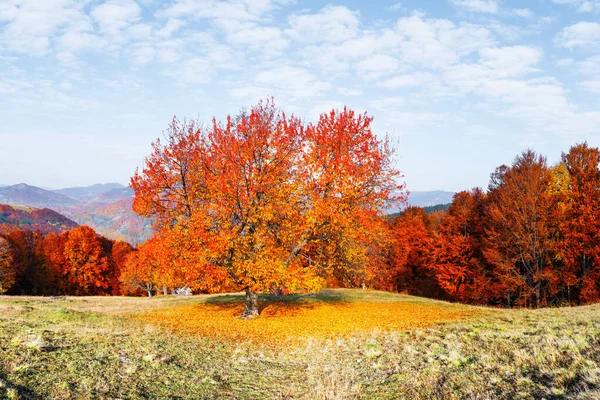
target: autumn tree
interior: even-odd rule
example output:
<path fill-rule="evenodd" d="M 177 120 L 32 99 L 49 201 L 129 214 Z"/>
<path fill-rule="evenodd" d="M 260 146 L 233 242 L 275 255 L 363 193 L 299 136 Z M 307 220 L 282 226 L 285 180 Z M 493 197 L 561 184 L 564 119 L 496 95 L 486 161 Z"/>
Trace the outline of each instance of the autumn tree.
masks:
<path fill-rule="evenodd" d="M 68 292 L 73 294 L 84 295 L 106 294 L 109 290 L 111 281 L 111 271 L 108 254 L 107 255 L 101 239 L 98 235 L 92 228 L 85 226 L 81 226 L 73 230 L 65 232 L 66 236 L 63 253 L 65 262 L 63 273 L 67 279 Z"/>
<path fill-rule="evenodd" d="M 0 236 L 0 294 L 3 294 L 13 286 L 15 282 L 16 274 L 14 262 L 13 251 L 9 242 L 4 238 Z"/>
<path fill-rule="evenodd" d="M 437 234 L 433 229 L 436 223 L 421 207 L 409 207 L 391 221 L 391 228 L 393 239 L 391 243 L 388 278 L 393 285 L 393 289 L 399 292 L 406 292 L 410 294 L 431 297 L 442 297 L 442 293 L 431 268 L 433 260 L 433 247 L 437 240 Z"/>
<path fill-rule="evenodd" d="M 159 232 L 155 236 L 139 246 L 135 251 L 129 253 L 125 258 L 125 263 L 121 269 L 119 279 L 122 284 L 122 289 L 124 294 L 134 293 L 141 290 L 147 292 L 148 296 L 152 296 L 153 291 L 166 293 L 168 289 L 178 286 L 183 286 L 187 280 L 183 276 L 185 269 L 179 266 L 179 259 L 175 241 L 165 236 L 164 233 Z"/>
<path fill-rule="evenodd" d="M 346 109 L 321 115 L 317 124 L 306 124 L 276 108 L 271 100 L 220 123 L 214 120 L 211 126 L 204 128 L 193 122 L 174 120 L 167 131 L 165 144 L 157 140 L 142 172 L 136 172 L 130 183 L 135 192 L 134 209 L 140 215 L 155 218 L 157 230 L 174 230 L 190 244 L 183 255 L 193 262 L 193 268 L 205 275 L 227 276 L 229 284 L 246 292 L 245 318 L 258 315 L 257 294 L 275 287 L 288 291 L 318 290 L 325 278 L 331 275 L 357 277 L 365 268 L 370 258 L 372 234 L 383 224 L 382 211 L 388 202 L 401 200 L 403 186 L 395 181 L 400 175 L 391 165 L 392 151 L 386 140 L 378 140 L 371 130 L 372 117 Z"/>
<path fill-rule="evenodd" d="M 488 195 L 489 199 L 486 216 L 487 220 L 485 257 L 495 268 L 495 272 L 500 278 L 505 296 L 508 305 L 541 306 L 546 297 L 555 293 L 556 288 L 550 285 L 552 276 L 552 254 L 554 235 L 551 217 L 553 202 L 548 190 L 551 177 L 544 157 L 539 155 L 528 149 L 515 159 L 511 167 L 502 166 L 498 168 L 491 178 Z"/>
<path fill-rule="evenodd" d="M 13 250 L 13 260 L 15 271 L 15 283 L 10 293 L 17 294 L 49 294 L 49 289 L 46 259 L 43 248 L 43 236 L 39 233 L 26 230 L 15 230 L 4 235 L 5 239 L 9 241 Z"/>
<path fill-rule="evenodd" d="M 483 303 L 491 300 L 494 296 L 494 280 L 487 269 L 483 254 L 484 219 L 485 195 L 481 189 L 477 188 L 470 191 L 463 191 L 454 195 L 452 203 L 448 209 L 440 225 L 440 233 L 434 249 L 435 261 L 430 265 L 440 286 L 451 298 L 464 302 Z"/>
<path fill-rule="evenodd" d="M 129 243 L 122 241 L 117 241 L 111 244 L 110 260 L 112 273 L 111 273 L 109 286 L 111 289 L 111 294 L 115 295 L 120 294 L 120 281 L 119 279 L 121 272 L 125 267 L 125 265 L 128 255 L 134 251 L 134 248 Z"/>
<path fill-rule="evenodd" d="M 564 200 L 564 216 L 561 220 L 562 239 L 560 245 L 560 255 L 572 277 L 569 288 L 579 283 L 582 299 L 588 302 L 600 300 L 600 172 L 599 168 L 600 158 L 599 148 L 589 147 L 587 143 L 572 146 L 568 153 L 562 153 L 562 162 L 568 172 L 568 180 L 564 178 L 567 188 Z M 571 301 L 571 293 L 569 289 L 567 300 Z"/>

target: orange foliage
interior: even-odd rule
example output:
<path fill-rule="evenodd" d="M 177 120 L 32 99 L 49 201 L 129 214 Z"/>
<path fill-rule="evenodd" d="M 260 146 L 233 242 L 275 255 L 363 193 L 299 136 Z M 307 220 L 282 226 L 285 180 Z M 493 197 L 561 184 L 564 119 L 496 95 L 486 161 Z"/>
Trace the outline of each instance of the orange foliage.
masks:
<path fill-rule="evenodd" d="M 347 109 L 322 115 L 316 125 L 306 124 L 276 108 L 271 101 L 261 102 L 250 111 L 203 129 L 193 122 L 172 121 L 165 144 L 156 142 L 142 172 L 136 172 L 130 183 L 135 192 L 134 210 L 141 215 L 155 219 L 158 232 L 179 251 L 174 257 L 181 262 L 167 264 L 171 269 L 188 268 L 198 276 L 216 276 L 203 280 L 205 291 L 213 291 L 223 284 L 222 277 L 227 276 L 229 286 L 248 290 L 248 296 L 255 292 L 277 289 L 284 291 L 314 291 L 323 286 L 323 278 L 334 276 L 338 280 L 354 284 L 366 281 L 367 266 L 374 252 L 374 246 L 385 233 L 382 210 L 388 203 L 403 200 L 402 185 L 395 181 L 401 174 L 390 165 L 392 152 L 386 140 L 380 141 L 371 131 L 372 118 Z M 163 268 L 163 274 L 178 274 Z"/>
<path fill-rule="evenodd" d="M 367 302 L 343 302 L 339 303 L 309 302 L 293 303 L 280 301 L 268 303 L 261 313 L 261 318 L 249 321 L 236 318 L 245 307 L 242 303 L 225 302 L 212 304 L 200 304 L 163 308 L 138 315 L 134 318 L 170 329 L 176 332 L 220 339 L 234 342 L 243 341 L 275 345 L 288 344 L 308 338 L 335 338 L 356 333 L 368 333 L 374 330 L 391 331 L 425 328 L 439 322 L 459 319 L 471 316 L 475 313 L 462 308 L 439 304 L 424 304 L 408 302 L 375 303 Z"/>
<path fill-rule="evenodd" d="M 435 259 L 430 268 L 435 272 L 435 276 L 441 288 L 454 299 L 464 302 L 482 303 L 488 300 L 492 285 L 485 268 L 485 264 L 482 252 L 483 224 L 482 220 L 485 195 L 479 188 L 469 192 L 461 192 L 456 194 L 440 225 L 440 233 L 434 252 Z"/>
<path fill-rule="evenodd" d="M 431 219 L 422 208 L 410 207 L 391 221 L 391 229 L 394 240 L 390 252 L 388 268 L 389 282 L 396 291 L 409 293 L 415 295 L 434 297 L 444 297 L 440 289 L 430 268 L 433 261 L 433 247 L 436 241 L 437 235 L 434 228 L 438 222 Z"/>
<path fill-rule="evenodd" d="M 2 294 L 12 287 L 14 285 L 16 276 L 16 272 L 13 260 L 13 250 L 7 240 L 0 236 L 0 294 Z"/>

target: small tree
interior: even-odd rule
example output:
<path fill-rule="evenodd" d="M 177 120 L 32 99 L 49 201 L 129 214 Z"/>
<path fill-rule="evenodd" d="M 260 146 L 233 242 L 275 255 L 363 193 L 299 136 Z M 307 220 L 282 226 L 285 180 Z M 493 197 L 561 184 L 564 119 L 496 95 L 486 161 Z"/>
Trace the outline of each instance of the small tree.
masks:
<path fill-rule="evenodd" d="M 402 185 L 395 181 L 401 174 L 391 166 L 392 151 L 387 141 L 378 140 L 370 128 L 372 118 L 347 109 L 322 115 L 316 125 L 308 124 L 277 109 L 270 100 L 220 124 L 215 119 L 209 128 L 202 128 L 193 122 L 173 120 L 166 136 L 167 143 L 156 142 L 143 170 L 135 173 L 130 185 L 135 190 L 134 209 L 138 214 L 155 219 L 157 231 L 171 232 L 171 240 L 184 241 L 179 257 L 188 260 L 182 268 L 192 268 L 204 275 L 220 279 L 206 279 L 208 289 L 226 275 L 229 285 L 246 291 L 245 317 L 258 316 L 257 293 L 275 287 L 289 291 L 318 290 L 328 275 L 353 275 L 366 268 L 371 250 L 370 241 L 372 233 L 382 228 L 381 210 L 391 201 L 403 200 Z"/>
<path fill-rule="evenodd" d="M 139 246 L 137 250 L 132 252 L 125 256 L 125 261 L 123 266 L 120 271 L 119 279 L 122 284 L 122 292 L 126 294 L 140 290 L 147 292 L 148 297 L 152 297 L 152 293 L 157 285 L 157 271 L 160 265 L 160 261 L 154 245 L 157 239 L 152 239 Z"/>

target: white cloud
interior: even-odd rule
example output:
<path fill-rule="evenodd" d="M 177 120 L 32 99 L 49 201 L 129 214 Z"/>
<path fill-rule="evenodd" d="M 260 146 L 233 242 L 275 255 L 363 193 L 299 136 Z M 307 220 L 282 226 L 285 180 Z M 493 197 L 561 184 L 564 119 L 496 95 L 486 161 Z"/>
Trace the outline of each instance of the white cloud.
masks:
<path fill-rule="evenodd" d="M 400 37 L 399 47 L 400 59 L 405 62 L 423 64 L 436 67 L 457 63 L 462 57 L 494 43 L 489 31 L 477 25 L 466 24 L 459 26 L 448 20 L 423 20 L 418 14 L 411 17 L 400 19 L 396 25 L 396 31 Z"/>
<path fill-rule="evenodd" d="M 579 47 L 586 48 L 594 48 L 600 46 L 600 23 L 592 22 L 579 22 L 575 24 L 564 28 L 556 37 L 555 42 L 558 46 L 568 48 L 575 48 Z"/>
<path fill-rule="evenodd" d="M 169 38 L 182 27 L 184 26 L 184 22 L 176 18 L 169 18 L 164 26 L 157 32 L 157 36 L 163 38 Z"/>
<path fill-rule="evenodd" d="M 321 81 L 314 75 L 305 69 L 301 68 L 284 65 L 259 72 L 256 76 L 255 81 L 261 86 L 266 87 L 270 87 L 278 91 L 284 91 L 295 97 L 312 97 L 320 95 L 322 92 L 332 89 L 331 83 Z"/>
<path fill-rule="evenodd" d="M 510 46 L 512 47 L 489 48 L 482 49 L 479 53 L 480 55 L 480 65 L 487 67 L 496 72 L 501 76 L 518 76 L 537 71 L 539 70 L 533 67 L 539 63 L 543 57 L 543 51 L 538 48 L 523 46 Z"/>
<path fill-rule="evenodd" d="M 343 6 L 327 6 L 316 14 L 309 14 L 293 15 L 287 19 L 290 27 L 286 32 L 291 38 L 298 41 L 315 43 L 320 42 L 340 42 L 357 36 L 359 24 L 359 12 L 351 10 Z"/>
<path fill-rule="evenodd" d="M 576 8 L 578 12 L 591 12 L 595 10 L 600 10 L 600 0 L 553 0 L 553 3 L 557 4 L 568 5 Z"/>
<path fill-rule="evenodd" d="M 534 13 L 529 9 L 514 9 L 513 12 L 516 15 L 523 18 L 530 18 L 534 17 Z"/>
<path fill-rule="evenodd" d="M 197 84 L 204 84 L 208 83 L 212 80 L 213 70 L 212 65 L 205 59 L 197 57 L 172 64 L 164 68 L 163 73 L 167 76 L 174 78 L 182 85 Z"/>
<path fill-rule="evenodd" d="M 596 55 L 588 58 L 584 60 L 577 63 L 580 72 L 584 74 L 600 76 L 600 55 Z"/>
<path fill-rule="evenodd" d="M 385 8 L 387 10 L 394 11 L 398 11 L 403 9 L 402 3 L 400 2 L 393 4 Z"/>
<path fill-rule="evenodd" d="M 587 80 L 589 81 L 585 81 L 581 82 L 581 86 L 585 89 L 592 92 L 596 93 L 600 93 L 600 80 Z"/>
<path fill-rule="evenodd" d="M 347 88 L 342 87 L 338 87 L 337 90 L 339 93 L 345 96 L 359 96 L 363 94 L 363 90 L 361 89 Z"/>
<path fill-rule="evenodd" d="M 110 0 L 97 6 L 91 11 L 91 15 L 98 24 L 102 32 L 112 36 L 118 36 L 122 30 L 128 27 L 140 19 L 141 10 L 138 4 L 132 0 Z"/>
<path fill-rule="evenodd" d="M 497 0 L 451 0 L 452 4 L 461 9 L 470 12 L 483 13 L 496 14 L 499 10 L 499 6 Z"/>
<path fill-rule="evenodd" d="M 372 77 L 378 77 L 384 74 L 388 74 L 393 72 L 397 70 L 400 66 L 399 60 L 394 57 L 388 55 L 382 54 L 377 54 L 365 58 L 356 64 L 356 68 L 359 74 L 368 74 Z"/>
<path fill-rule="evenodd" d="M 220 25 L 226 33 L 227 39 L 230 44 L 238 46 L 243 46 L 252 50 L 258 50 L 265 54 L 275 55 L 280 53 L 289 46 L 289 40 L 285 38 L 281 30 L 277 27 L 265 26 L 260 25 L 250 22 L 226 21 L 220 21 Z"/>
<path fill-rule="evenodd" d="M 567 67 L 573 65 L 574 61 L 572 58 L 562 58 L 555 61 L 555 64 L 560 67 Z"/>
<path fill-rule="evenodd" d="M 289 4 L 291 0 L 230 0 L 226 1 L 216 0 L 177 0 L 168 6 L 157 12 L 157 16 L 171 18 L 210 19 L 223 19 L 245 21 L 255 21 L 283 5 Z"/>
<path fill-rule="evenodd" d="M 44 1 L 32 0 L 8 0 L 0 3 L 0 21 L 5 23 L 0 41 L 9 51 L 20 54 L 28 54 L 40 56 L 50 51 L 51 39 L 60 29 L 74 26 L 79 27 L 89 25 L 88 18 L 83 12 L 83 4 L 74 0 L 48 0 Z"/>
<path fill-rule="evenodd" d="M 418 86 L 432 82 L 436 80 L 435 76 L 433 74 L 422 72 L 414 72 L 416 73 L 399 75 L 392 78 L 379 83 L 378 85 L 382 87 L 394 89 L 404 88 L 408 88 Z"/>

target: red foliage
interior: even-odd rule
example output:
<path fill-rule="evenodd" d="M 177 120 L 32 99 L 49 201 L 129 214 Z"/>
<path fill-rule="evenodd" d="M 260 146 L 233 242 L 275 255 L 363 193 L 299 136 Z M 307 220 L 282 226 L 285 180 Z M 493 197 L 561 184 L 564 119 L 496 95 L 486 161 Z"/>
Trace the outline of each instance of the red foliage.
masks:
<path fill-rule="evenodd" d="M 316 125 L 308 124 L 277 109 L 271 101 L 259 103 L 248 112 L 203 129 L 193 122 L 172 121 L 166 143 L 156 142 L 142 172 L 137 172 L 130 183 L 135 192 L 134 208 L 140 215 L 155 218 L 159 237 L 178 250 L 176 264 L 170 259 L 159 264 L 170 266 L 161 272 L 163 276 L 197 275 L 200 279 L 195 282 L 205 291 L 219 290 L 224 286 L 253 291 L 311 291 L 322 287 L 324 278 L 332 277 L 340 282 L 355 285 L 369 280 L 367 267 L 373 259 L 374 245 L 386 232 L 381 211 L 387 202 L 402 200 L 402 186 L 395 181 L 399 174 L 391 165 L 391 150 L 386 141 L 379 140 L 371 131 L 372 118 L 347 109 L 322 115 Z M 167 252 L 159 251 L 160 258 Z"/>

